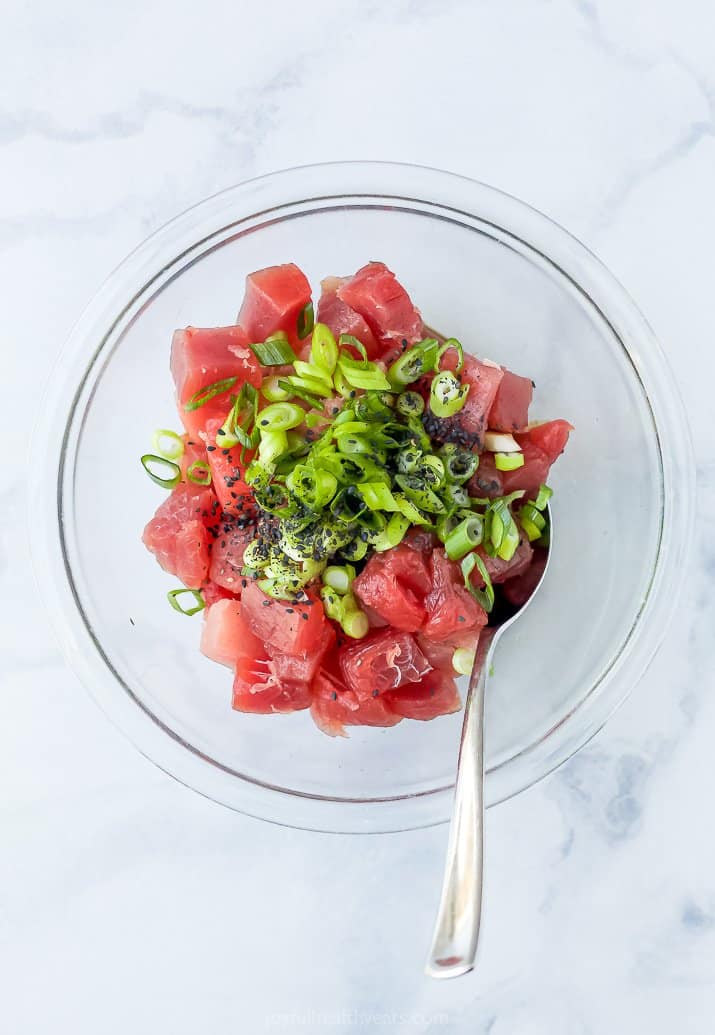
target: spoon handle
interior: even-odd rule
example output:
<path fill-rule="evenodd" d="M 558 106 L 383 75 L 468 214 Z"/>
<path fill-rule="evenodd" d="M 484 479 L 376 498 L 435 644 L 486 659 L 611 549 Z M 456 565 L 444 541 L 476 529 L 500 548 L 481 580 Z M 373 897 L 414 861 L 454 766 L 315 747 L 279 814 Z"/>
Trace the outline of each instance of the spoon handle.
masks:
<path fill-rule="evenodd" d="M 484 704 L 488 665 L 483 662 L 473 670 L 466 700 L 455 786 L 454 800 L 443 883 L 431 947 L 425 969 L 426 975 L 436 978 L 447 978 L 462 975 L 473 968 L 479 934 L 482 899 L 483 863 Z"/>

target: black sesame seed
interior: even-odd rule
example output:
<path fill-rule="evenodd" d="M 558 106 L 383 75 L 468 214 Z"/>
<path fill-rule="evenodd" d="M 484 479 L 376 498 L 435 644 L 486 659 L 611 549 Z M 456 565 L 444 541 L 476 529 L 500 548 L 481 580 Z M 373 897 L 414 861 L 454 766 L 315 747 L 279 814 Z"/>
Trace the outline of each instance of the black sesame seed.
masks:
<path fill-rule="evenodd" d="M 131 616 L 129 619 L 131 625 L 133 626 L 136 624 Z"/>

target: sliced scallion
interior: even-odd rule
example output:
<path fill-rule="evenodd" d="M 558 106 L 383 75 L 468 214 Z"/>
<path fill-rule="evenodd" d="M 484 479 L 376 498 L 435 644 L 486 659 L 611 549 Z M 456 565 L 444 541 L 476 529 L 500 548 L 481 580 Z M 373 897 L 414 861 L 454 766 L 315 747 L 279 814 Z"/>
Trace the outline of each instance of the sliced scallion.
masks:
<path fill-rule="evenodd" d="M 471 650 L 467 648 L 456 648 L 452 657 L 452 667 L 457 674 L 467 676 L 471 675 L 474 665 L 476 657 L 476 650 Z"/>
<path fill-rule="evenodd" d="M 433 379 L 430 390 L 430 408 L 434 415 L 441 418 L 445 418 L 455 415 L 463 408 L 470 390 L 470 384 L 462 384 L 456 376 L 449 371 L 445 371 L 436 375 Z"/>
<path fill-rule="evenodd" d="M 419 416 L 424 412 L 425 406 L 424 400 L 419 393 L 412 391 L 406 391 L 397 397 L 396 404 L 396 408 L 398 412 L 407 416 Z"/>
<path fill-rule="evenodd" d="M 540 511 L 543 511 L 553 495 L 553 490 L 543 483 L 539 489 L 538 493 L 533 505 Z"/>
<path fill-rule="evenodd" d="M 181 481 L 181 471 L 178 465 L 162 456 L 151 454 L 145 454 L 140 459 L 142 466 L 152 481 L 163 488 L 168 489 L 172 489 Z M 158 473 L 162 471 L 167 472 L 163 477 L 161 473 Z M 151 469 L 158 468 L 158 472 Z"/>
<path fill-rule="evenodd" d="M 392 514 L 385 527 L 377 536 L 373 541 L 373 547 L 376 552 L 383 552 L 396 546 L 402 541 L 411 524 L 410 519 L 400 512 Z"/>
<path fill-rule="evenodd" d="M 285 401 L 290 398 L 291 393 L 285 389 L 280 387 L 280 379 L 275 376 L 270 376 L 263 379 L 261 390 L 261 394 L 270 402 L 276 402 Z"/>
<path fill-rule="evenodd" d="M 152 444 L 157 454 L 168 460 L 177 460 L 183 455 L 185 448 L 184 440 L 180 435 L 173 431 L 168 429 L 158 429 L 153 433 Z"/>
<path fill-rule="evenodd" d="M 492 582 L 483 560 L 477 553 L 473 552 L 464 557 L 461 562 L 461 568 L 465 586 L 476 600 L 481 604 L 485 611 L 490 612 L 494 605 L 495 596 Z M 483 588 L 475 586 L 472 579 L 472 574 L 476 568 L 483 582 Z"/>
<path fill-rule="evenodd" d="M 510 471 L 515 470 L 523 466 L 525 462 L 523 452 L 513 452 L 511 453 L 499 452 L 494 453 L 494 461 L 496 469 L 500 471 Z"/>
<path fill-rule="evenodd" d="M 305 417 L 305 411 L 298 404 L 287 402 L 278 402 L 269 405 L 258 413 L 256 420 L 262 436 L 267 431 L 285 431 L 295 428 L 304 423 Z"/>
<path fill-rule="evenodd" d="M 449 351 L 455 351 L 457 355 L 456 373 L 460 373 L 464 366 L 464 354 L 462 344 L 455 338 L 449 338 L 438 348 L 435 364 L 435 368 L 439 373 L 442 357 Z"/>
<path fill-rule="evenodd" d="M 205 608 L 205 602 L 202 595 L 199 590 L 184 588 L 168 591 L 167 598 L 169 603 L 174 610 L 186 616 L 191 616 L 201 611 Z M 194 602 L 194 606 L 184 607 L 181 602 L 180 598 L 189 595 Z"/>
<path fill-rule="evenodd" d="M 298 315 L 297 324 L 297 330 L 298 338 L 302 340 L 306 338 L 314 329 L 314 309 L 312 299 L 303 308 Z"/>
<path fill-rule="evenodd" d="M 322 575 L 322 579 L 323 585 L 331 588 L 341 595 L 347 594 L 356 576 L 355 568 L 350 564 L 342 566 L 330 566 L 326 567 Z"/>
<path fill-rule="evenodd" d="M 186 472 L 186 476 L 188 480 L 196 484 L 206 486 L 210 485 L 212 480 L 211 469 L 207 461 L 195 460 L 188 468 Z"/>
<path fill-rule="evenodd" d="M 338 359 L 338 347 L 332 332 L 324 323 L 316 323 L 313 330 L 310 354 L 310 362 L 312 367 L 316 367 L 332 378 Z"/>
<path fill-rule="evenodd" d="M 450 532 L 445 541 L 445 549 L 450 559 L 456 561 L 462 558 L 482 542 L 484 526 L 483 520 L 478 515 L 474 514 L 463 520 Z"/>
<path fill-rule="evenodd" d="M 263 342 L 249 345 L 262 366 L 277 366 L 290 364 L 294 362 L 296 358 L 293 350 L 289 343 L 287 334 L 283 331 L 277 331 Z"/>
<path fill-rule="evenodd" d="M 235 385 L 238 380 L 236 376 L 233 376 L 213 383 L 207 386 L 196 393 L 184 404 L 184 409 L 189 412 L 198 409 L 213 398 L 229 391 Z"/>
<path fill-rule="evenodd" d="M 378 391 L 390 391 L 391 385 L 384 372 L 375 364 L 368 361 L 358 361 L 351 358 L 346 353 L 342 353 L 338 360 L 337 367 L 346 382 L 353 388 Z"/>

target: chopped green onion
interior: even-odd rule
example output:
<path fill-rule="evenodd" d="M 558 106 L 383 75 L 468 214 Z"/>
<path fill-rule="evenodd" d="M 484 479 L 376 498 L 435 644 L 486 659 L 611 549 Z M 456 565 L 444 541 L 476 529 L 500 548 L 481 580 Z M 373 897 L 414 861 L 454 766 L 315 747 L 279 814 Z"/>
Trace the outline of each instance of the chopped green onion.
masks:
<path fill-rule="evenodd" d="M 339 624 L 343 615 L 343 603 L 341 595 L 332 587 L 324 584 L 320 591 L 320 595 L 326 616 Z"/>
<path fill-rule="evenodd" d="M 436 375 L 433 379 L 430 391 L 430 409 L 437 417 L 446 418 L 454 415 L 463 408 L 470 390 L 470 385 L 461 383 L 457 376 L 448 371 Z"/>
<path fill-rule="evenodd" d="M 457 354 L 457 358 L 456 373 L 460 373 L 464 366 L 464 354 L 462 344 L 455 338 L 449 338 L 438 348 L 435 364 L 436 371 L 440 372 L 440 363 L 443 356 L 449 351 L 454 350 Z"/>
<path fill-rule="evenodd" d="M 366 361 L 356 361 L 343 352 L 338 360 L 337 368 L 347 383 L 352 387 L 367 390 L 390 391 L 391 385 L 383 371 L 376 364 Z"/>
<path fill-rule="evenodd" d="M 324 323 L 318 323 L 314 326 L 310 354 L 310 364 L 331 377 L 336 367 L 338 356 L 338 348 L 332 331 Z"/>
<path fill-rule="evenodd" d="M 419 393 L 412 391 L 406 391 L 397 397 L 396 408 L 398 412 L 407 416 L 419 416 L 424 412 L 425 406 L 424 400 Z"/>
<path fill-rule="evenodd" d="M 250 347 L 263 366 L 277 366 L 290 364 L 294 362 L 296 358 L 295 354 L 289 343 L 287 335 L 284 331 L 278 331 L 268 337 L 264 342 L 251 344 Z"/>
<path fill-rule="evenodd" d="M 490 452 L 513 453 L 521 451 L 519 444 L 511 433 L 498 432 L 487 430 L 484 435 L 484 448 Z"/>
<path fill-rule="evenodd" d="M 544 514 L 540 512 L 532 502 L 528 502 L 523 505 L 519 512 L 519 520 L 522 527 L 526 533 L 530 543 L 540 539 L 547 523 Z"/>
<path fill-rule="evenodd" d="M 397 458 L 397 468 L 400 473 L 405 474 L 411 474 L 416 470 L 423 454 L 417 445 L 413 443 L 404 448 L 399 454 Z"/>
<path fill-rule="evenodd" d="M 243 556 L 243 565 L 253 570 L 259 570 L 266 567 L 270 561 L 266 550 L 258 540 L 253 540 L 246 545 Z"/>
<path fill-rule="evenodd" d="M 273 431 L 285 431 L 295 428 L 304 423 L 305 417 L 305 411 L 298 404 L 287 402 L 279 402 L 270 405 L 261 410 L 257 417 L 257 423 L 262 435 L 266 433 L 263 429 Z"/>
<path fill-rule="evenodd" d="M 452 443 L 448 443 L 441 448 L 440 453 L 444 463 L 447 477 L 451 480 L 461 484 L 467 482 L 477 471 L 479 464 L 479 456 L 471 451 L 462 448 Z"/>
<path fill-rule="evenodd" d="M 373 511 L 384 510 L 382 511 L 395 512 L 399 510 L 398 505 L 388 485 L 381 482 L 364 482 L 356 486 L 357 490 L 364 500 L 368 508 Z"/>
<path fill-rule="evenodd" d="M 444 505 L 437 495 L 429 488 L 423 480 L 414 475 L 407 475 L 397 474 L 394 478 L 395 482 L 409 499 L 423 510 L 433 513 L 440 513 L 444 511 Z"/>
<path fill-rule="evenodd" d="M 467 676 L 471 675 L 474 665 L 476 657 L 476 650 L 470 650 L 467 648 L 456 648 L 453 654 L 452 661 L 453 669 L 457 674 Z"/>
<path fill-rule="evenodd" d="M 363 421 L 358 421 L 346 419 L 341 421 L 339 418 L 333 423 L 332 435 L 336 438 L 346 434 L 362 434 L 370 431 L 372 426 L 368 423 Z M 349 410 L 347 415 L 350 416 Z"/>
<path fill-rule="evenodd" d="M 505 452 L 495 452 L 494 457 L 495 468 L 501 471 L 510 471 L 518 469 L 524 465 L 524 457 L 523 452 L 503 453 Z"/>
<path fill-rule="evenodd" d="M 152 481 L 163 488 L 168 489 L 174 488 L 181 481 L 181 471 L 179 466 L 175 463 L 161 456 L 153 454 L 145 454 L 140 459 L 142 466 Z M 168 473 L 165 477 L 150 468 L 158 467 L 160 472 L 162 469 Z"/>
<path fill-rule="evenodd" d="M 368 545 L 366 541 L 358 537 L 347 542 L 340 550 L 341 555 L 347 560 L 352 561 L 360 561 L 365 557 L 368 549 Z"/>
<path fill-rule="evenodd" d="M 188 468 L 186 472 L 187 479 L 196 484 L 206 486 L 211 484 L 212 478 L 210 465 L 206 461 L 196 460 Z"/>
<path fill-rule="evenodd" d="M 395 403 L 395 398 L 393 394 L 386 392 L 368 392 L 355 400 L 354 409 L 356 417 L 361 420 L 380 421 L 389 421 L 393 419 L 393 407 Z"/>
<path fill-rule="evenodd" d="M 354 596 L 350 591 L 342 599 L 342 616 L 340 622 L 344 632 L 352 638 L 359 639 L 364 637 L 369 630 L 369 622 L 367 617 L 364 612 L 360 609 Z"/>
<path fill-rule="evenodd" d="M 235 385 L 238 380 L 236 376 L 233 376 L 210 384 L 193 395 L 184 405 L 185 411 L 192 411 L 197 409 L 213 398 L 230 390 Z"/>
<path fill-rule="evenodd" d="M 258 455 L 261 463 L 265 465 L 271 465 L 283 455 L 288 450 L 288 441 L 285 431 L 279 430 L 267 430 L 262 432 Z"/>
<path fill-rule="evenodd" d="M 431 525 L 431 521 L 429 517 L 422 513 L 415 504 L 402 493 L 394 493 L 394 498 L 399 508 L 399 512 L 409 519 L 412 524 L 427 526 Z"/>
<path fill-rule="evenodd" d="M 217 443 L 225 448 L 231 448 L 239 443 L 246 448 L 254 448 L 257 444 L 257 439 L 252 430 L 258 406 L 258 394 L 256 388 L 246 382 L 241 388 L 222 426 L 217 433 Z"/>
<path fill-rule="evenodd" d="M 464 487 L 456 484 L 447 484 L 443 490 L 447 503 L 455 506 L 466 507 L 470 506 L 470 498 Z"/>
<path fill-rule="evenodd" d="M 539 489 L 538 493 L 533 505 L 540 511 L 544 510 L 547 504 L 553 495 L 553 490 L 543 483 Z"/>
<path fill-rule="evenodd" d="M 178 459 L 183 455 L 185 448 L 184 441 L 180 435 L 173 431 L 168 429 L 158 429 L 153 433 L 152 444 L 157 454 L 168 460 L 174 460 Z"/>
<path fill-rule="evenodd" d="M 428 339 L 415 345 L 402 354 L 390 367 L 387 372 L 387 376 L 391 384 L 396 388 L 415 382 L 434 368 L 438 344 L 436 339 Z"/>
<path fill-rule="evenodd" d="M 506 561 L 510 561 L 519 545 L 519 532 L 505 497 L 492 501 L 488 511 L 487 522 L 491 544 L 497 556 Z"/>
<path fill-rule="evenodd" d="M 416 475 L 423 478 L 426 483 L 434 488 L 438 488 L 443 484 L 445 477 L 445 468 L 441 459 L 433 454 L 429 454 L 422 457 L 419 462 L 415 471 Z"/>
<path fill-rule="evenodd" d="M 345 346 L 352 347 L 357 351 L 364 362 L 368 362 L 368 357 L 366 348 L 358 338 L 350 334 L 344 333 L 339 336 L 338 344 L 341 348 Z"/>
<path fill-rule="evenodd" d="M 341 595 L 347 594 L 356 576 L 355 568 L 351 565 L 344 566 L 330 566 L 326 567 L 322 575 L 322 579 L 323 585 L 331 588 Z"/>
<path fill-rule="evenodd" d="M 198 590 L 185 588 L 172 590 L 167 593 L 167 598 L 172 608 L 179 613 L 187 616 L 191 616 L 201 611 L 205 608 L 205 602 L 202 595 Z M 182 606 L 179 598 L 187 594 L 192 597 L 195 606 L 186 608 Z"/>
<path fill-rule="evenodd" d="M 301 398 L 312 407 L 317 409 L 321 409 L 323 404 L 323 398 L 306 390 L 299 385 L 290 383 L 301 379 L 292 377 L 289 379 L 278 379 L 278 387 L 285 392 L 285 399 L 296 397 Z"/>
<path fill-rule="evenodd" d="M 309 393 L 309 397 L 327 398 L 333 394 L 333 387 L 324 379 L 314 376 L 307 376 L 303 375 L 299 376 L 290 375 L 279 381 L 280 387 L 286 387 L 293 390 L 295 395 L 304 396 L 304 393 Z M 307 399 L 311 402 L 311 398 Z"/>
<path fill-rule="evenodd" d="M 311 363 L 296 359 L 293 365 L 297 376 L 301 378 L 320 386 L 327 395 L 331 395 L 333 390 L 332 377 L 325 370 Z"/>
<path fill-rule="evenodd" d="M 386 526 L 377 536 L 373 541 L 373 547 L 376 552 L 383 552 L 396 546 L 401 542 L 410 526 L 412 521 L 400 512 L 392 514 Z"/>
<path fill-rule="evenodd" d="M 263 379 L 261 390 L 262 395 L 270 402 L 276 402 L 285 401 L 290 398 L 291 393 L 285 389 L 280 387 L 280 381 L 278 377 L 274 376 L 270 376 Z"/>
<path fill-rule="evenodd" d="M 306 338 L 314 329 L 314 309 L 312 299 L 303 308 L 298 315 L 297 326 L 297 330 L 298 338 L 302 340 Z"/>
<path fill-rule="evenodd" d="M 458 561 L 482 542 L 484 521 L 476 514 L 462 520 L 450 533 L 445 540 L 445 547 L 447 554 L 451 560 Z"/>
<path fill-rule="evenodd" d="M 461 560 L 461 567 L 465 586 L 476 600 L 481 604 L 485 611 L 490 612 L 493 607 L 495 598 L 493 585 L 483 560 L 477 553 L 470 553 Z M 484 583 L 484 588 L 475 587 L 471 575 L 476 567 Z"/>

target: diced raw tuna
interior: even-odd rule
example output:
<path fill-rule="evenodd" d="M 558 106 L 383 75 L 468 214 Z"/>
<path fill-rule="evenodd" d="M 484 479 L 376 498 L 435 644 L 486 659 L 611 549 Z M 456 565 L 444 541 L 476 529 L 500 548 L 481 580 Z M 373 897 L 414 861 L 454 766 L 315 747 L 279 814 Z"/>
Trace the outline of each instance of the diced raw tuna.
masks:
<path fill-rule="evenodd" d="M 255 538 L 255 525 L 251 523 L 245 525 L 240 521 L 228 519 L 224 516 L 219 516 L 216 523 L 209 528 L 212 538 L 211 557 L 209 575 L 213 582 L 238 596 L 241 595 L 243 584 L 246 580 L 242 578 L 243 556 L 246 546 Z"/>
<path fill-rule="evenodd" d="M 505 368 L 503 368 L 503 377 L 498 387 L 496 395 L 488 414 L 488 429 L 506 432 L 513 432 L 523 430 L 528 424 L 528 412 L 533 396 L 533 382 L 528 378 L 522 377 Z"/>
<path fill-rule="evenodd" d="M 476 551 L 481 557 L 492 582 L 496 584 L 504 582 L 506 579 L 515 577 L 523 573 L 531 563 L 534 551 L 525 533 L 520 529 L 520 539 L 518 547 L 509 562 L 497 557 L 490 557 L 481 545 Z M 474 584 L 478 585 L 480 581 L 479 571 L 475 568 L 473 576 Z"/>
<path fill-rule="evenodd" d="M 461 410 L 453 416 L 446 418 L 436 417 L 428 411 L 424 421 L 425 427 L 430 437 L 444 443 L 451 442 L 467 448 L 481 449 L 485 432 L 488 426 L 487 418 L 504 375 L 503 370 L 496 366 L 483 363 L 472 357 L 465 354 L 461 380 L 470 386 L 468 395 Z"/>
<path fill-rule="evenodd" d="M 442 671 L 433 671 L 419 683 L 405 685 L 384 695 L 385 704 L 394 713 L 406 718 L 421 720 L 430 720 L 439 716 L 456 712 L 461 708 L 461 702 L 454 678 Z"/>
<path fill-rule="evenodd" d="M 444 550 L 437 548 L 431 555 L 432 579 L 432 588 L 425 601 L 428 619 L 420 632 L 424 638 L 440 642 L 449 641 L 455 636 L 472 631 L 477 631 L 487 623 L 487 616 L 485 611 L 464 586 L 460 567 L 446 556 Z"/>
<path fill-rule="evenodd" d="M 530 598 L 540 581 L 546 566 L 548 551 L 538 548 L 534 552 L 533 560 L 521 574 L 509 578 L 503 583 L 502 590 L 504 596 L 514 607 L 521 607 Z"/>
<path fill-rule="evenodd" d="M 283 265 L 265 268 L 249 274 L 246 279 L 245 296 L 236 321 L 242 327 L 251 343 L 261 342 L 278 331 L 285 331 L 293 348 L 299 348 L 300 344 L 297 330 L 299 314 L 311 300 L 310 284 L 302 271 L 292 262 Z"/>
<path fill-rule="evenodd" d="M 404 341 L 411 345 L 423 337 L 423 323 L 419 311 L 413 304 L 407 292 L 384 263 L 370 262 L 337 288 L 338 297 L 349 307 L 363 317 L 376 338 L 383 347 L 401 346 Z"/>
<path fill-rule="evenodd" d="M 468 484 L 470 496 L 495 498 L 504 495 L 502 479 L 502 473 L 496 467 L 493 453 L 483 452 L 480 456 L 479 468 Z"/>
<path fill-rule="evenodd" d="M 357 694 L 361 700 L 410 682 L 419 682 L 432 668 L 409 633 L 387 629 L 383 631 L 374 632 L 351 646 L 341 649 L 339 656 L 340 669 L 346 686 Z"/>
<path fill-rule="evenodd" d="M 265 595 L 254 581 L 250 581 L 242 593 L 243 613 L 252 632 L 274 652 L 296 655 L 304 654 L 313 649 L 322 641 L 323 629 L 326 620 L 321 601 L 295 602 L 276 600 Z"/>
<path fill-rule="evenodd" d="M 241 618 L 240 604 L 237 600 L 219 599 L 205 609 L 200 648 L 206 657 L 233 669 L 240 654 L 250 651 L 260 644 L 252 635 Z"/>
<path fill-rule="evenodd" d="M 209 536 L 206 525 L 214 519 L 218 505 L 214 493 L 208 488 L 198 492 L 182 483 L 163 502 L 145 528 L 142 539 L 147 548 L 152 552 L 163 569 L 179 578 L 188 588 L 199 589 L 209 573 Z"/>
<path fill-rule="evenodd" d="M 523 466 L 513 471 L 501 473 L 504 494 L 523 488 L 530 497 L 536 495 L 541 484 L 546 484 L 551 466 L 565 448 L 572 426 L 566 420 L 555 420 L 532 426 L 527 431 L 514 435 L 523 451 L 525 462 Z"/>
<path fill-rule="evenodd" d="M 247 507 L 252 508 L 252 491 L 244 480 L 246 468 L 253 456 L 253 451 L 247 450 L 243 465 L 240 460 L 241 446 L 236 446 L 229 449 L 221 445 L 221 437 L 218 433 L 226 415 L 207 421 L 205 432 L 200 433 L 207 448 L 206 457 L 210 466 L 214 489 L 224 511 L 230 514 L 244 514 Z"/>
<path fill-rule="evenodd" d="M 239 326 L 217 328 L 190 328 L 174 331 L 171 350 L 171 371 L 175 382 L 179 413 L 187 432 L 195 439 L 211 418 L 225 417 L 230 405 L 230 393 L 238 391 L 243 383 L 248 382 L 257 387 L 262 383 L 260 365 L 250 348 L 247 336 Z M 212 385 L 232 377 L 238 378 L 235 385 L 216 395 L 196 409 L 187 411 L 184 406 L 193 396 Z"/>
<path fill-rule="evenodd" d="M 348 725 L 362 725 L 384 727 L 394 726 L 401 720 L 401 716 L 392 711 L 380 695 L 359 698 L 355 692 L 347 688 L 340 678 L 333 673 L 321 670 L 314 681 L 312 687 L 311 715 L 318 728 L 329 736 L 347 736 L 344 727 Z"/>
<path fill-rule="evenodd" d="M 430 588 L 431 582 L 430 573 L 423 555 L 407 546 L 401 545 L 383 553 L 374 554 L 368 561 L 363 571 L 355 581 L 353 589 L 361 604 L 370 608 L 370 614 L 377 615 L 386 623 L 399 631 L 415 632 L 422 626 L 426 617 L 424 599 Z"/>
<path fill-rule="evenodd" d="M 317 310 L 317 321 L 327 325 L 331 330 L 337 339 L 341 334 L 353 335 L 364 345 L 369 359 L 375 359 L 381 351 L 370 328 L 364 318 L 339 297 L 337 289 L 347 282 L 347 278 L 327 277 L 321 283 L 321 295 Z"/>

